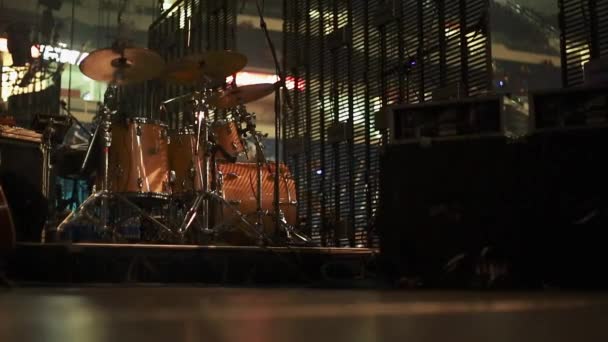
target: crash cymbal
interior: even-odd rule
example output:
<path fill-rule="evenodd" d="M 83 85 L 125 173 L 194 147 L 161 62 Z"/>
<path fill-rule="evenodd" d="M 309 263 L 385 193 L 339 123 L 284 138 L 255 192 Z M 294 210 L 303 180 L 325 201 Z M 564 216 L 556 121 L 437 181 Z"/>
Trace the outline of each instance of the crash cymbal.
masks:
<path fill-rule="evenodd" d="M 155 78 L 161 75 L 165 68 L 165 64 L 161 56 L 151 50 L 140 48 L 124 48 L 123 54 L 111 48 L 106 48 L 94 51 L 87 56 L 80 64 L 80 69 L 84 75 L 94 80 L 109 83 L 115 81 L 116 84 L 121 85 L 136 83 L 141 82 Z"/>
<path fill-rule="evenodd" d="M 209 101 L 211 105 L 221 109 L 233 108 L 239 105 L 255 101 L 265 97 L 273 93 L 278 85 L 275 83 L 269 83 L 265 84 L 256 84 L 243 86 L 231 89 L 219 94 L 212 96 Z"/>
<path fill-rule="evenodd" d="M 247 63 L 247 57 L 239 53 L 227 50 L 219 51 L 210 51 L 194 55 L 187 56 L 168 66 L 165 78 L 169 81 L 186 85 L 200 83 L 201 81 L 224 82 L 225 78 L 236 73 L 244 68 Z"/>

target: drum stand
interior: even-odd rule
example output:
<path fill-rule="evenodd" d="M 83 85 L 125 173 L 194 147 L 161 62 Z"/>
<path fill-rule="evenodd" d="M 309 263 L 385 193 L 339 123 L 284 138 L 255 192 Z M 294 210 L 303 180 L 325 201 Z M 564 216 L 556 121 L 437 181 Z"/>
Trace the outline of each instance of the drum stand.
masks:
<path fill-rule="evenodd" d="M 273 204 L 274 212 L 272 215 L 274 223 L 277 229 L 282 229 L 285 233 L 288 241 L 294 242 L 293 237 L 296 237 L 306 244 L 311 240 L 296 232 L 294 226 L 288 225 L 280 207 L 280 192 L 279 188 L 280 174 L 280 156 L 279 149 L 281 129 L 281 97 L 280 92 L 281 88 L 286 88 L 285 77 L 278 59 L 275 48 L 266 24 L 263 11 L 261 6 L 259 0 L 256 0 L 255 3 L 260 21 L 260 27 L 263 32 L 274 62 L 277 74 L 279 78 L 275 92 L 275 167 L 274 178 L 275 182 L 274 187 L 274 200 Z M 291 109 L 292 105 L 288 91 L 284 92 L 288 105 Z M 261 170 L 258 166 L 258 173 L 261 174 Z M 261 175 L 257 178 L 260 180 Z M 259 196 L 262 196 L 260 191 Z"/>
<path fill-rule="evenodd" d="M 262 228 L 261 197 L 257 199 L 259 211 L 257 224 L 253 225 L 246 219 L 246 215 L 240 212 L 235 206 L 231 204 L 216 191 L 209 186 L 209 181 L 210 159 L 213 154 L 214 146 L 209 140 L 209 108 L 204 98 L 200 99 L 194 99 L 195 104 L 194 109 L 196 120 L 197 130 L 196 147 L 193 153 L 192 159 L 195 165 L 198 163 L 198 151 L 201 146 L 205 152 L 203 160 L 202 172 L 198 172 L 199 181 L 202 186 L 202 190 L 197 195 L 192 205 L 186 214 L 182 224 L 178 230 L 179 237 L 183 241 L 187 233 L 190 229 L 196 217 L 200 214 L 202 215 L 202 224 L 201 231 L 205 234 L 217 234 L 220 228 L 224 223 L 218 224 L 209 229 L 210 205 L 210 200 L 220 202 L 234 212 L 237 216 L 251 231 L 244 232 L 251 235 L 252 231 L 258 239 L 261 244 L 265 243 L 267 239 Z M 258 180 L 258 193 L 261 194 L 261 173 L 259 173 Z M 202 205 L 202 212 L 198 211 Z"/>
<path fill-rule="evenodd" d="M 273 214 L 266 211 L 262 210 L 262 169 L 264 165 L 268 166 L 268 163 L 264 153 L 262 144 L 260 140 L 260 133 L 254 131 L 253 136 L 256 148 L 257 168 L 257 191 L 258 193 L 256 198 L 257 204 L 257 220 L 256 225 L 258 229 L 263 231 L 263 216 L 271 216 L 273 219 L 273 223 L 279 222 L 278 223 L 277 229 L 282 229 L 285 233 L 288 241 L 293 242 L 295 236 L 304 243 L 308 243 L 311 241 L 308 238 L 296 232 L 294 227 L 288 224 L 284 214 L 278 204 L 274 205 L 275 213 Z M 280 166 L 278 162 L 275 165 L 275 172 L 280 174 Z M 275 201 L 279 201 L 280 199 L 275 190 Z M 280 187 L 275 177 L 275 188 Z"/>
<path fill-rule="evenodd" d="M 255 123 L 252 115 L 246 115 L 245 120 L 247 125 L 247 129 L 253 138 L 256 150 L 257 176 L 257 192 L 256 201 L 257 207 L 256 214 L 257 212 L 256 230 L 264 232 L 263 221 L 264 216 L 271 216 L 274 222 L 277 229 L 282 229 L 285 233 L 288 241 L 293 241 L 295 236 L 303 242 L 306 243 L 310 243 L 309 239 L 295 231 L 295 228 L 287 223 L 285 216 L 278 204 L 279 199 L 278 188 L 280 186 L 276 176 L 275 179 L 275 201 L 278 203 L 273 206 L 275 209 L 275 214 L 272 214 L 262 209 L 262 168 L 269 165 L 264 152 L 264 148 L 261 141 L 261 132 L 257 132 Z M 275 165 L 275 176 L 280 172 L 280 166 L 278 162 Z M 278 145 L 276 147 L 278 150 Z"/>
<path fill-rule="evenodd" d="M 106 235 L 111 232 L 113 238 L 120 235 L 118 232 L 112 230 L 110 226 L 109 204 L 111 199 L 116 199 L 132 209 L 168 233 L 173 233 L 169 228 L 120 194 L 109 191 L 109 151 L 112 142 L 111 125 L 111 116 L 116 112 L 109 109 L 107 103 L 116 96 L 116 85 L 113 83 L 109 85 L 105 95 L 105 103 L 101 111 L 101 121 L 90 143 L 85 160 L 86 165 L 92 149 L 95 145 L 95 138 L 100 132 L 102 135 L 103 143 L 102 166 L 102 190 L 94 193 L 83 202 L 78 209 L 69 214 L 57 227 L 57 232 L 60 234 L 65 231 L 67 225 L 77 219 L 83 217 L 93 222 L 96 226 L 101 227 L 102 234 Z M 100 220 L 97 220 L 94 216 L 95 203 L 99 200 L 101 201 Z"/>

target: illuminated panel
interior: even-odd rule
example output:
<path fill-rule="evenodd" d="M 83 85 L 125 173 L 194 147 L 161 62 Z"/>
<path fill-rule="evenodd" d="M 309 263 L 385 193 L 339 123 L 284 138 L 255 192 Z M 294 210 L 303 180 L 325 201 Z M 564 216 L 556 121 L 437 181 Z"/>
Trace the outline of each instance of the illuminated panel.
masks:
<path fill-rule="evenodd" d="M 560 25 L 562 31 L 561 47 L 562 57 L 562 72 L 563 82 L 565 87 L 572 87 L 581 85 L 585 83 L 584 74 L 584 64 L 593 59 L 608 56 L 608 2 L 604 0 L 591 0 L 587 1 L 571 0 L 558 0 Z"/>
<path fill-rule="evenodd" d="M 248 72 L 238 72 L 236 79 L 236 84 L 239 86 L 267 83 L 276 83 L 280 78 L 276 75 L 264 73 Z M 296 80 L 293 76 L 287 76 L 286 79 L 286 87 L 290 90 L 295 90 Z M 305 89 L 305 85 L 304 80 L 297 79 L 297 89 L 301 91 Z M 226 78 L 226 83 L 232 83 L 234 77 L 230 76 Z"/>
<path fill-rule="evenodd" d="M 39 58 L 41 55 L 44 60 L 70 64 L 74 65 L 78 65 L 85 58 L 89 55 L 89 53 L 76 50 L 72 50 L 60 47 L 55 47 L 43 45 L 37 46 L 31 46 L 31 57 L 35 58 Z M 0 52 L 8 52 L 7 38 L 0 38 Z"/>

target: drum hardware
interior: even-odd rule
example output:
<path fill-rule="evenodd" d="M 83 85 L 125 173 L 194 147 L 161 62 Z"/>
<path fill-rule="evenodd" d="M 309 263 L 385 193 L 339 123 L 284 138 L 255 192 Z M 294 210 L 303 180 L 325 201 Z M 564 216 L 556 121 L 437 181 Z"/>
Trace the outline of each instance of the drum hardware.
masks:
<path fill-rule="evenodd" d="M 208 141 L 210 135 L 208 119 L 208 106 L 204 100 L 198 103 L 203 108 L 195 108 L 195 113 L 199 113 L 203 115 L 197 115 L 198 127 L 202 127 L 202 133 L 199 131 L 196 136 L 202 136 L 202 140 L 197 138 L 197 145 L 202 142 L 204 154 L 203 163 L 203 172 L 199 172 L 200 184 L 202 184 L 202 190 L 198 192 L 196 197 L 192 205 L 185 215 L 183 222 L 178 231 L 179 236 L 183 239 L 189 230 L 199 213 L 198 209 L 202 206 L 202 216 L 203 221 L 201 231 L 204 234 L 219 234 L 223 228 L 229 226 L 224 223 L 217 225 L 212 228 L 209 227 L 209 205 L 210 201 L 222 203 L 228 207 L 247 228 L 243 228 L 246 234 L 254 234 L 261 241 L 266 239 L 264 233 L 256 227 L 252 226 L 247 220 L 245 215 L 238 210 L 236 206 L 226 200 L 221 194 L 216 191 L 211 189 L 208 183 L 209 177 L 209 168 L 210 158 L 215 154 L 213 150 L 218 147 Z M 220 183 L 223 180 L 220 174 L 218 177 Z M 198 155 L 195 148 L 194 159 Z"/>
<path fill-rule="evenodd" d="M 223 175 L 214 167 L 214 172 L 210 172 L 211 163 L 215 164 L 216 151 L 221 149 L 231 139 L 240 141 L 240 131 L 234 121 L 222 121 L 214 123 L 210 123 L 208 98 L 212 94 L 208 92 L 196 92 L 183 96 L 177 97 L 164 102 L 183 101 L 189 97 L 193 104 L 192 112 L 195 119 L 193 125 L 177 132 L 177 140 L 172 148 L 171 158 L 175 159 L 171 164 L 183 169 L 176 174 L 178 180 L 181 176 L 182 191 L 186 189 L 186 180 L 182 172 L 186 171 L 188 178 L 194 178 L 198 183 L 194 182 L 192 190 L 195 197 L 185 214 L 177 231 L 178 236 L 183 240 L 188 232 L 192 230 L 193 224 L 198 217 L 203 221 L 199 223 L 200 233 L 216 235 L 232 227 L 226 222 L 217 223 L 211 228 L 209 224 L 210 212 L 210 202 L 219 203 L 235 215 L 233 219 L 242 223 L 238 226 L 248 235 L 252 235 L 261 242 L 267 239 L 259 225 L 255 226 L 249 223 L 246 217 L 237 207 L 238 203 L 227 200 L 222 193 Z M 188 148 L 191 160 L 188 169 L 184 170 L 181 165 L 185 165 L 178 158 L 184 152 L 182 148 Z M 209 184 L 210 176 L 214 176 L 213 182 Z M 213 136 L 215 142 L 210 141 Z M 224 134 L 230 131 L 230 135 Z"/>
<path fill-rule="evenodd" d="M 265 21 L 262 8 L 259 1 L 255 1 L 256 6 L 260 21 L 260 27 L 264 33 L 269 48 L 272 55 L 279 81 L 274 84 L 272 88 L 261 88 L 257 89 L 259 95 L 266 91 L 271 91 L 267 95 L 274 91 L 275 95 L 275 157 L 274 204 L 274 212 L 275 226 L 284 230 L 289 240 L 292 241 L 291 233 L 304 242 L 308 244 L 309 240 L 300 234 L 294 234 L 295 230 L 287 225 L 281 218 L 282 215 L 279 202 L 280 194 L 280 155 L 279 150 L 281 134 L 281 89 L 282 89 L 288 107 L 293 109 L 292 103 L 286 85 L 286 78 L 277 57 L 276 51 Z M 241 93 L 240 97 L 245 97 Z"/>
<path fill-rule="evenodd" d="M 112 145 L 112 117 L 117 111 L 110 109 L 110 104 L 116 100 L 118 85 L 126 84 L 154 77 L 155 71 L 149 71 L 155 66 L 161 66 L 162 58 L 148 50 L 128 48 L 123 48 L 118 52 L 108 49 L 98 50 L 90 55 L 81 63 L 80 67 L 84 74 L 93 79 L 100 81 L 110 81 L 104 99 L 104 103 L 100 108 L 100 122 L 93 137 L 100 136 L 102 144 L 101 190 L 95 189 L 94 193 L 82 203 L 78 209 L 67 216 L 57 227 L 58 234 L 66 231 L 67 225 L 77 219 L 83 217 L 93 222 L 100 228 L 103 235 L 110 235 L 113 239 L 122 235 L 110 226 L 110 220 L 109 205 L 111 200 L 117 200 L 143 217 L 153 223 L 163 231 L 167 233 L 173 233 L 170 229 L 154 217 L 120 194 L 110 190 L 110 153 Z M 83 170 L 96 143 L 92 138 L 83 166 Z M 94 217 L 95 202 L 101 201 L 99 219 Z M 145 184 L 141 177 L 137 180 L 140 188 Z M 136 121 L 137 131 L 141 131 L 141 123 Z M 111 73 L 111 79 L 106 75 Z"/>
<path fill-rule="evenodd" d="M 56 202 L 58 198 L 55 191 L 55 175 L 53 161 L 53 156 L 56 150 L 56 145 L 62 141 L 68 131 L 70 118 L 81 125 L 76 118 L 74 118 L 67 108 L 64 108 L 68 116 L 42 115 L 38 115 L 34 121 L 34 126 L 43 131 L 41 148 L 43 157 L 42 178 L 42 194 L 47 200 L 48 206 L 47 208 L 48 212 L 45 224 L 45 228 L 50 228 L 56 224 L 57 218 Z M 45 241 L 45 230 L 43 227 L 41 239 Z"/>

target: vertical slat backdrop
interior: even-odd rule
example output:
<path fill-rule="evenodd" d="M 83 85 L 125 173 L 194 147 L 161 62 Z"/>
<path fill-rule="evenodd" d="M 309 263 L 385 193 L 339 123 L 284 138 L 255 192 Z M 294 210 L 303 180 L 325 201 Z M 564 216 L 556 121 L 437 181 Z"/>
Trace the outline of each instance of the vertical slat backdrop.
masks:
<path fill-rule="evenodd" d="M 167 63 L 171 63 L 185 56 L 209 50 L 236 50 L 236 0 L 180 0 L 162 14 L 149 28 L 149 48 L 159 53 Z M 185 94 L 196 89 L 192 87 L 185 87 L 157 81 L 150 81 L 136 89 L 139 95 L 132 97 L 137 104 L 135 113 L 146 117 L 157 118 L 161 101 Z M 177 128 L 182 125 L 183 119 L 181 112 L 184 107 L 177 105 L 168 106 L 169 114 L 168 120 L 170 128 Z M 142 92 L 145 96 L 141 96 Z"/>
<path fill-rule="evenodd" d="M 591 59 L 608 56 L 608 0 L 558 0 L 560 13 L 559 15 L 561 34 L 561 40 L 563 83 L 565 87 L 572 87 L 584 84 L 584 72 L 583 65 Z"/>
<path fill-rule="evenodd" d="M 432 100 L 432 90 L 458 82 L 462 84 L 467 95 L 474 96 L 487 92 L 491 86 L 491 41 L 488 28 L 489 0 L 432 1 L 426 0 L 284 0 L 284 63 L 289 79 L 295 85 L 289 89 L 294 105 L 287 109 L 285 127 L 286 158 L 296 178 L 300 206 L 299 213 L 301 228 L 311 234 L 316 241 L 327 246 L 369 246 L 377 243 L 373 230 L 378 199 L 379 149 L 387 138 L 374 127 L 374 114 L 384 106 L 400 103 L 412 103 Z"/>

